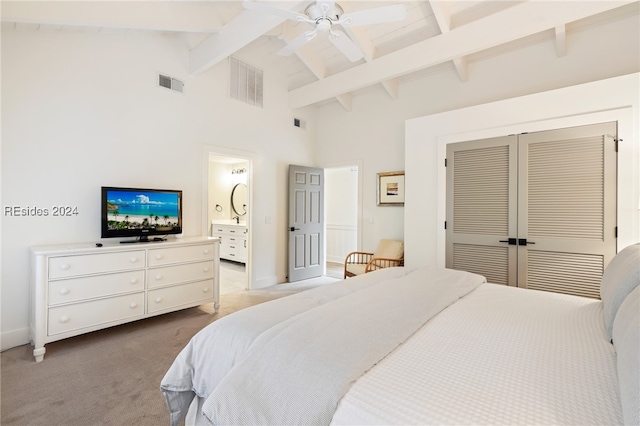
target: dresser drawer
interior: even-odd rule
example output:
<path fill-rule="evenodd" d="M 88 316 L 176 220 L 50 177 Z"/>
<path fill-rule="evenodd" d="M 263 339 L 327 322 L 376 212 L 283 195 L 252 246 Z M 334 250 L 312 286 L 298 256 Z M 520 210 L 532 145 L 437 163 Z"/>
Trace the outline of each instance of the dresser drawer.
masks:
<path fill-rule="evenodd" d="M 208 279 L 213 278 L 214 270 L 214 261 L 187 264 L 149 269 L 147 279 L 147 288 L 155 288 L 183 282 Z"/>
<path fill-rule="evenodd" d="M 212 224 L 213 236 L 228 235 L 232 236 L 234 235 L 241 236 L 245 236 L 247 230 L 246 226 L 238 225 L 226 225 Z"/>
<path fill-rule="evenodd" d="M 153 249 L 149 250 L 149 257 L 148 262 L 149 266 L 160 266 L 164 265 L 191 261 L 206 260 L 213 260 L 214 257 L 213 253 L 214 251 L 213 244 L 207 244 L 201 245 L 183 247 L 167 248 Z"/>
<path fill-rule="evenodd" d="M 223 258 L 244 262 L 246 258 L 246 251 L 244 239 L 240 239 L 240 241 L 230 241 L 221 245 L 221 252 L 220 256 Z"/>
<path fill-rule="evenodd" d="M 145 267 L 145 250 L 133 251 L 72 256 L 52 257 L 48 259 L 48 278 L 53 279 L 109 272 L 113 272 L 137 269 L 141 269 Z"/>
<path fill-rule="evenodd" d="M 74 304 L 48 308 L 48 335 L 53 335 L 77 330 L 123 320 L 144 316 L 144 292 L 120 296 Z"/>
<path fill-rule="evenodd" d="M 213 279 L 211 279 L 165 288 L 148 291 L 147 306 L 147 312 L 151 313 L 171 309 L 183 305 L 193 304 L 199 302 L 204 303 L 213 301 Z"/>
<path fill-rule="evenodd" d="M 48 301 L 49 305 L 54 305 L 88 299 L 136 291 L 140 291 L 144 290 L 145 276 L 144 270 L 138 270 L 127 272 L 78 278 L 50 281 L 49 286 Z"/>

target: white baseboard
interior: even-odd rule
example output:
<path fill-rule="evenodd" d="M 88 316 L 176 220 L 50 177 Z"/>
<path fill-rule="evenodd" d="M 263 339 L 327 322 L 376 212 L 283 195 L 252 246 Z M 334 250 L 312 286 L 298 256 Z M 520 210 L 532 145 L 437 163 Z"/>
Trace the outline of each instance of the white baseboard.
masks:
<path fill-rule="evenodd" d="M 274 276 L 273 277 L 263 278 L 255 280 L 252 285 L 251 288 L 253 290 L 259 289 L 267 287 L 278 284 L 278 278 Z"/>
<path fill-rule="evenodd" d="M 0 334 L 0 351 L 2 351 L 27 344 L 30 342 L 29 333 L 29 328 L 22 328 L 24 329 L 13 330 L 8 332 L 4 332 Z"/>

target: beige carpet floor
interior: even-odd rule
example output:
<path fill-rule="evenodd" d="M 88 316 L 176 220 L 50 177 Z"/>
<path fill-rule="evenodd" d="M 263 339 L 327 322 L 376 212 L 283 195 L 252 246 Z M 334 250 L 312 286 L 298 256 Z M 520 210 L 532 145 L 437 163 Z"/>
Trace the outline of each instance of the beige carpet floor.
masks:
<path fill-rule="evenodd" d="M 238 310 L 263 302 L 292 294 L 337 280 L 328 276 L 297 283 L 281 284 L 262 290 L 242 291 L 222 295 L 220 311 L 216 315 L 209 304 L 123 325 L 48 344 L 43 362 L 35 364 L 30 344 L 4 351 L 1 355 L 0 384 L 0 424 L 20 426 L 40 425 L 57 426 L 124 425 L 138 426 L 147 425 L 160 426 L 169 425 L 169 415 L 158 385 L 176 356 L 194 334 L 213 321 Z"/>

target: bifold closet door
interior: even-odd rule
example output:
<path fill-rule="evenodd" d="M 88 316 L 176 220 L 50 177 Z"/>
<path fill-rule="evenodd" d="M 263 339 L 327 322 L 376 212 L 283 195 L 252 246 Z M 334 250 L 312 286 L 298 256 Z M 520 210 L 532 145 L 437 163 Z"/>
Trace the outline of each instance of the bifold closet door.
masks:
<path fill-rule="evenodd" d="M 519 198 L 518 239 L 526 239 L 527 245 L 519 246 L 518 261 L 518 281 L 522 287 L 599 298 L 600 282 L 605 266 L 616 253 L 616 157 L 615 141 L 617 132 L 617 124 L 613 122 L 519 135 Z"/>
<path fill-rule="evenodd" d="M 517 234 L 517 136 L 507 136 L 476 141 L 451 144 L 447 145 L 447 178 L 446 267 L 480 274 L 485 276 L 489 282 L 515 286 L 517 282 L 517 246 L 508 244 L 509 237 Z"/>
<path fill-rule="evenodd" d="M 605 267 L 616 252 L 616 152 L 617 124 L 613 122 L 453 144 L 447 145 L 447 202 L 446 267 L 484 274 L 489 282 L 598 298 L 600 281 Z"/>

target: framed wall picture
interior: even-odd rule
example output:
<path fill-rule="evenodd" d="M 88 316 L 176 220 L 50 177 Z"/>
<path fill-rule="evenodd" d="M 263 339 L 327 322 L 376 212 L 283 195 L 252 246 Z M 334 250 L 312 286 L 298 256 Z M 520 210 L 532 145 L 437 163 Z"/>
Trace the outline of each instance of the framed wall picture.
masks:
<path fill-rule="evenodd" d="M 405 175 L 404 170 L 400 172 L 390 172 L 378 173 L 377 190 L 377 205 L 382 206 L 403 206 L 405 201 Z"/>

